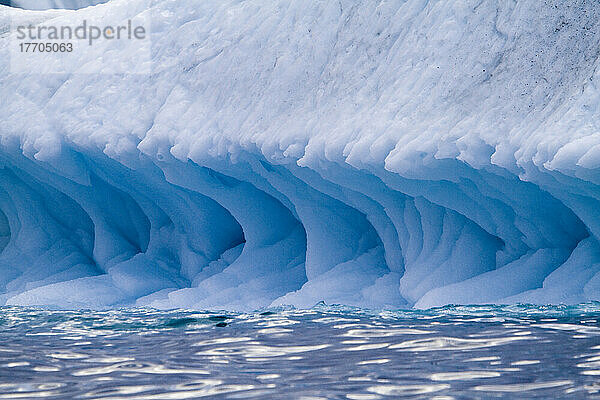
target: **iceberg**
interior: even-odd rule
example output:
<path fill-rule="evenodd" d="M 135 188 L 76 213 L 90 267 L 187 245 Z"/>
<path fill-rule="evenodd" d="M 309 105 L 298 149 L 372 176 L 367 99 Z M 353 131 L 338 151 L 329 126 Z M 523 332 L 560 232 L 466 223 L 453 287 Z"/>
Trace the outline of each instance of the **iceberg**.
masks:
<path fill-rule="evenodd" d="M 576 303 L 600 299 L 600 47 L 600 2 L 582 2 L 408 1 L 195 0 L 183 1 L 116 0 L 79 10 L 29 11 L 0 6 L 0 22 L 64 24 L 99 16 L 108 21 L 125 21 L 141 15 L 150 17 L 151 73 L 112 73 L 100 61 L 112 57 L 119 45 L 133 58 L 138 50 L 134 41 L 91 46 L 68 66 L 71 72 L 53 73 L 51 64 L 39 63 L 34 71 L 19 71 L 0 60 L 0 303 L 11 305 L 45 305 L 65 308 L 139 306 L 245 310 L 278 305 L 311 306 L 320 301 L 375 308 L 431 307 L 454 303 Z M 6 61 L 11 40 L 7 33 L 0 35 L 0 57 Z"/>

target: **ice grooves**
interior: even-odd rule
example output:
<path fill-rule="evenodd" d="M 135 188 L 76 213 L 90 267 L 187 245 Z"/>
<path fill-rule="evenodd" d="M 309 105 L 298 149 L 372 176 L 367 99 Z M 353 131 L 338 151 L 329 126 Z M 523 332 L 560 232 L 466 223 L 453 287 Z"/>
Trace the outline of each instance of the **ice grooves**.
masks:
<path fill-rule="evenodd" d="M 250 153 L 242 153 L 235 162 L 217 158 L 205 160 L 204 165 L 164 156 L 154 159 L 144 154 L 128 167 L 100 153 L 76 156 L 70 170 L 60 171 L 23 156 L 4 160 L 5 167 L 0 172 L 0 238 L 4 247 L 0 259 L 5 296 L 10 304 L 64 304 L 64 292 L 86 293 L 80 286 L 101 288 L 100 305 L 140 304 L 161 307 L 210 307 L 255 308 L 272 304 L 311 305 L 321 300 L 371 307 L 432 306 L 459 298 L 466 302 L 491 301 L 484 288 L 500 284 L 505 270 L 526 273 L 528 264 L 540 272 L 512 290 L 509 286 L 495 289 L 505 297 L 542 286 L 544 279 L 558 269 L 589 232 L 579 218 L 565 205 L 535 185 L 504 176 L 474 171 L 461 164 L 454 167 L 462 179 L 427 182 L 404 178 L 384 170 L 365 171 L 334 163 L 315 168 L 276 164 Z M 536 210 L 532 205 L 544 203 L 559 220 L 548 219 L 549 210 Z M 66 304 L 84 304 L 97 300 L 84 296 Z M 79 180 L 70 179 L 76 169 Z"/>
<path fill-rule="evenodd" d="M 11 234 L 9 222 L 7 217 L 0 209 L 0 254 L 2 251 L 10 241 Z"/>

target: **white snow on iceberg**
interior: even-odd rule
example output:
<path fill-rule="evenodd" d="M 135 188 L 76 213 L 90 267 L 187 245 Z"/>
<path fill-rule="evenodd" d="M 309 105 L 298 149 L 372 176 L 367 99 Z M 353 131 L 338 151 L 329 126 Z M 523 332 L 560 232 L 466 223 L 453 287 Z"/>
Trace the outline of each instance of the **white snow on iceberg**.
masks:
<path fill-rule="evenodd" d="M 157 1 L 147 10 L 147 0 L 118 0 L 77 11 L 34 12 L 0 7 L 0 14 L 14 23 L 68 23 L 89 15 L 120 22 L 142 14 L 151 15 L 152 74 L 109 74 L 97 60 L 114 55 L 110 43 L 91 47 L 73 62 L 71 74 L 48 74 L 50 66 L 40 64 L 37 73 L 11 70 L 7 62 L 0 62 L 0 301 L 4 304 L 103 307 L 138 304 L 164 308 L 178 307 L 250 309 L 279 304 L 310 306 L 319 301 L 371 307 L 429 307 L 452 303 L 573 303 L 600 299 L 600 99 L 599 82 L 600 4 L 596 1 L 507 2 L 452 0 L 365 1 L 237 0 Z M 6 33 L 0 39 L 0 53 L 7 54 L 10 40 Z M 88 74 L 90 65 L 104 73 Z"/>

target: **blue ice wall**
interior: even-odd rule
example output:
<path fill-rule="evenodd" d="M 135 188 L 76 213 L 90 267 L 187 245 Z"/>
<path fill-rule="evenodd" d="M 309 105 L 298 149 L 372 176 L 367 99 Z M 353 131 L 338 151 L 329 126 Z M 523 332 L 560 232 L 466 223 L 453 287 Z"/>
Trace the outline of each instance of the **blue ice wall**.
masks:
<path fill-rule="evenodd" d="M 501 2 L 491 1 L 352 1 L 326 2 L 237 0 L 160 2 L 114 0 L 103 6 L 63 12 L 29 12 L 3 8 L 15 22 L 46 21 L 69 23 L 97 15 L 110 21 L 146 16 L 151 18 L 151 73 L 114 74 L 100 60 L 120 54 L 124 63 L 140 54 L 135 43 L 97 45 L 70 62 L 68 73 L 55 74 L 51 64 L 40 64 L 35 72 L 17 71 L 0 62 L 0 251 L 0 301 L 7 304 L 40 304 L 67 307 L 110 307 L 135 304 L 166 308 L 174 307 L 246 309 L 279 304 L 310 306 L 319 301 L 371 307 L 429 307 L 452 303 L 574 303 L 600 299 L 600 103 L 599 76 L 600 4 L 596 1 Z M 0 52 L 8 48 L 10 39 L 0 36 Z"/>

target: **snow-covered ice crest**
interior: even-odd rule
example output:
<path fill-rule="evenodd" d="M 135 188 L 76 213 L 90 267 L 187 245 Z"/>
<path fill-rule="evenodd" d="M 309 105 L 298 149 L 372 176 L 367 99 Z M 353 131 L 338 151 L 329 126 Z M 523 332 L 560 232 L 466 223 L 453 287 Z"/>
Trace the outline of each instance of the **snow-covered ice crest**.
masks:
<path fill-rule="evenodd" d="M 452 303 L 574 303 L 600 299 L 600 71 L 600 3 L 594 0 L 530 2 L 447 0 L 374 1 L 234 0 L 162 1 L 116 0 L 80 10 L 25 11 L 0 6 L 0 21 L 65 23 L 89 15 L 119 22 L 144 14 L 151 16 L 152 74 L 110 74 L 97 61 L 115 54 L 111 44 L 92 46 L 70 66 L 73 73 L 51 74 L 50 65 L 36 65 L 36 71 L 13 71 L 5 60 L 11 42 L 5 33 L 0 38 L 0 303 L 76 307 L 148 306 L 245 309 L 284 304 L 305 307 L 320 301 L 370 307 L 429 307 Z M 88 73 L 91 64 L 102 73 Z"/>

